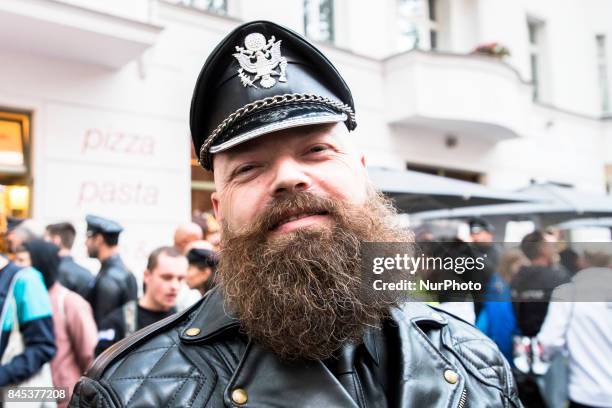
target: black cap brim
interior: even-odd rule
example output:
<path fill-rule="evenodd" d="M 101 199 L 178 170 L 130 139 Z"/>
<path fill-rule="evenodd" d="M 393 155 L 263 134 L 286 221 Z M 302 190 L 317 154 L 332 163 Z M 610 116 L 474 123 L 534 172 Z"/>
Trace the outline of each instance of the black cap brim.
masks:
<path fill-rule="evenodd" d="M 210 153 L 215 154 L 234 147 L 263 135 L 282 130 L 297 127 L 312 125 L 345 122 L 347 119 L 347 115 L 336 111 L 325 105 L 314 102 L 291 104 L 273 109 L 256 112 L 251 115 L 246 117 L 220 136 L 210 148 Z"/>

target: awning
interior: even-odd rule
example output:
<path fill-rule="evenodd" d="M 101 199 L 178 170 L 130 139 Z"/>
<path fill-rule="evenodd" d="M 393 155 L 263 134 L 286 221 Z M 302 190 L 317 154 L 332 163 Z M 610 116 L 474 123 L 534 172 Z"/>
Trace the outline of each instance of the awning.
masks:
<path fill-rule="evenodd" d="M 524 202 L 533 198 L 527 194 L 501 191 L 489 188 L 484 185 L 412 171 L 403 171 L 377 167 L 369 167 L 367 171 L 376 188 L 394 200 L 397 207 L 401 212 L 412 214 L 419 212 L 437 209 L 450 209 L 471 206 L 478 206 L 494 204 Z"/>
<path fill-rule="evenodd" d="M 533 197 L 539 201 L 533 202 L 477 206 L 448 210 L 424 212 L 415 216 L 418 220 L 478 217 L 490 218 L 505 217 L 510 220 L 523 219 L 529 219 L 536 216 L 543 225 L 547 226 L 577 218 L 612 217 L 612 196 L 604 194 L 599 194 L 577 190 L 548 183 L 541 183 L 532 185 L 518 191 Z"/>
<path fill-rule="evenodd" d="M 608 228 L 612 229 L 612 218 L 586 218 L 582 219 L 574 219 L 560 223 L 553 227 L 557 228 L 564 230 L 568 230 L 584 228 Z"/>

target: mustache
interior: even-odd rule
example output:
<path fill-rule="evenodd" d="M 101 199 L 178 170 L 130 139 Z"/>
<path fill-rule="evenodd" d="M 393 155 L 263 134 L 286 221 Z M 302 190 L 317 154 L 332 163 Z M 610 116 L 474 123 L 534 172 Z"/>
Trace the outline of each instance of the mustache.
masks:
<path fill-rule="evenodd" d="M 341 221 L 341 209 L 339 205 L 335 200 L 306 191 L 301 191 L 288 195 L 280 196 L 267 204 L 262 212 L 251 225 L 246 234 L 266 232 L 273 230 L 277 227 L 284 221 L 294 216 L 317 215 L 328 215 L 337 221 Z"/>

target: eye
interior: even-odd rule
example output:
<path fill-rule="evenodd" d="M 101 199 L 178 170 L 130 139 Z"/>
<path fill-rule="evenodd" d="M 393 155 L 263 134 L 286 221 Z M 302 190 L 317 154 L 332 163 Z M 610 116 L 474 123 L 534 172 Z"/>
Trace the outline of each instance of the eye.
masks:
<path fill-rule="evenodd" d="M 240 166 L 234 171 L 235 175 L 238 175 L 246 173 L 255 168 L 255 166 L 251 164 L 247 164 L 245 165 Z"/>
<path fill-rule="evenodd" d="M 325 151 L 329 149 L 329 147 L 325 145 L 321 144 L 317 144 L 319 145 L 311 146 L 313 147 L 309 148 L 308 153 L 317 153 Z"/>

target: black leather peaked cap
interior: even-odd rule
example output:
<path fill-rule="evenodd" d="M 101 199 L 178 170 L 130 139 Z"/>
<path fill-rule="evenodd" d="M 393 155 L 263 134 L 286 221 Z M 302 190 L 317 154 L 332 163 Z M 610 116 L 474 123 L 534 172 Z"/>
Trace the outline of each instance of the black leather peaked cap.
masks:
<path fill-rule="evenodd" d="M 123 228 L 118 222 L 98 216 L 94 215 L 87 215 L 86 218 L 87 227 L 87 231 L 94 233 L 100 233 L 106 235 L 116 235 L 120 234 L 123 230 Z"/>
<path fill-rule="evenodd" d="M 204 169 L 212 170 L 212 155 L 267 133 L 292 127 L 314 124 L 344 122 L 349 130 L 356 128 L 354 104 L 350 90 L 334 66 L 317 48 L 300 35 L 286 28 L 267 21 L 256 21 L 241 25 L 224 38 L 212 52 L 203 67 L 196 83 L 191 105 L 190 126 L 195 150 Z"/>

